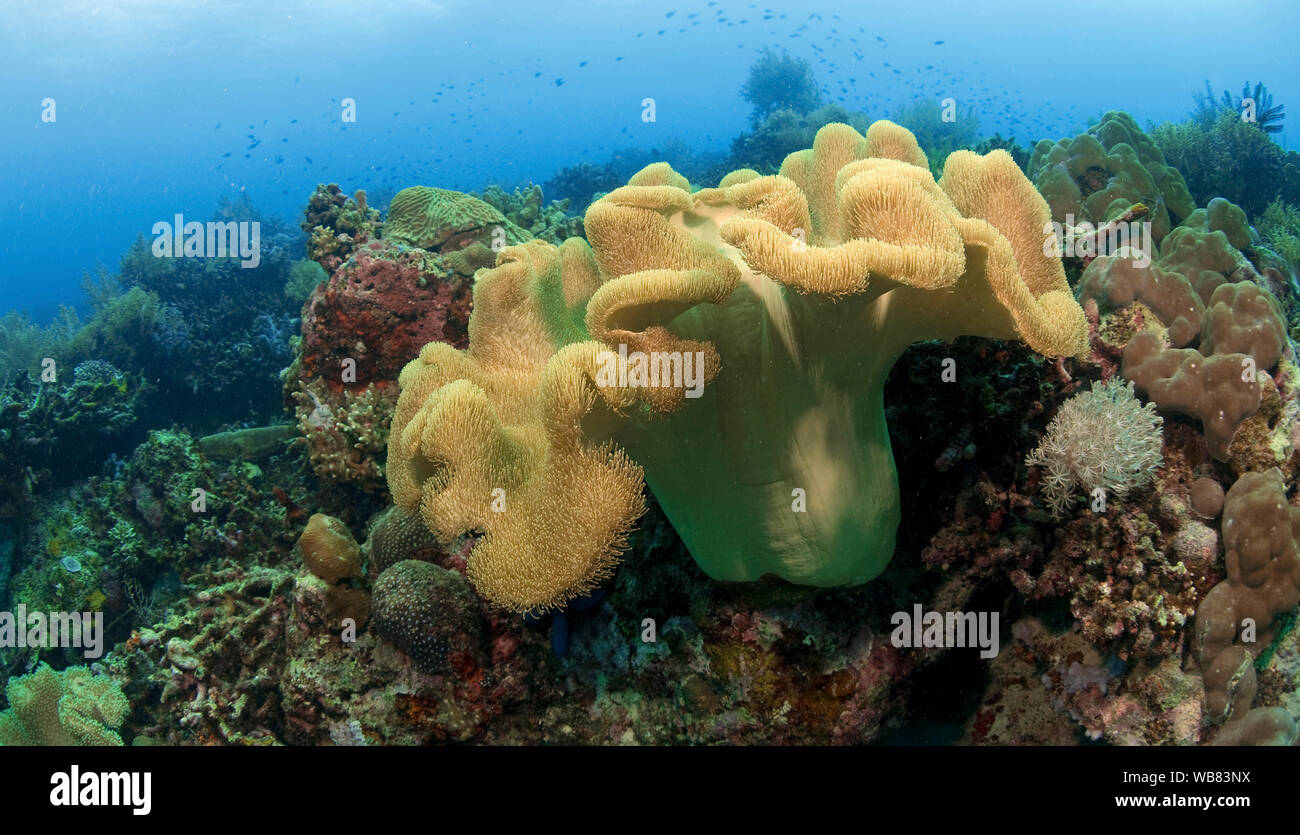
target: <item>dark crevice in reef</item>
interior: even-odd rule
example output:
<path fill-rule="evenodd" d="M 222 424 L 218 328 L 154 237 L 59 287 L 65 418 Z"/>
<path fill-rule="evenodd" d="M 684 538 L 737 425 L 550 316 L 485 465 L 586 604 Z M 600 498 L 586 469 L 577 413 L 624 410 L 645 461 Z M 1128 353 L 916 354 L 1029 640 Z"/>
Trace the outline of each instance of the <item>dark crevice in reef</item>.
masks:
<path fill-rule="evenodd" d="M 961 337 L 950 344 L 934 341 L 914 345 L 905 352 L 891 372 L 885 388 L 886 414 L 898 473 L 902 510 L 895 560 L 919 555 L 935 532 L 950 521 L 961 490 L 983 478 L 1003 487 L 1013 484 L 1023 466 L 1022 456 L 1038 443 L 1034 429 L 1043 429 L 1031 417 L 1044 414 L 1044 399 L 1052 397 L 1049 363 L 1019 343 Z M 954 380 L 943 381 L 944 361 L 951 358 Z"/>
<path fill-rule="evenodd" d="M 919 668 L 907 685 L 908 694 L 906 712 L 894 726 L 884 731 L 874 744 L 885 745 L 952 745 L 960 743 L 969 722 L 979 707 L 990 681 L 990 660 L 980 657 L 979 647 L 971 647 L 937 650 L 939 654 L 933 662 Z M 1002 651 L 1011 644 L 1010 625 L 1018 614 L 1006 612 L 1008 601 L 1015 599 L 1009 584 L 1000 588 L 986 587 L 975 594 L 964 608 L 970 612 L 999 612 L 998 645 Z"/>

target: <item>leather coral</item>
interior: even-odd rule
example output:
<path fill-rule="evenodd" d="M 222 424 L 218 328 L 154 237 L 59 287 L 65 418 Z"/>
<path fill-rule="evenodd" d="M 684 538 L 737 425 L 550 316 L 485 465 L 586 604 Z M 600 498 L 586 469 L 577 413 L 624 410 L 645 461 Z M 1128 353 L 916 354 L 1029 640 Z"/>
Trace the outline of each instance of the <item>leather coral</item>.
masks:
<path fill-rule="evenodd" d="M 1059 263 L 1042 252 L 1047 206 L 1006 153 L 953 153 L 936 183 L 912 134 L 890 122 L 876 122 L 864 136 L 839 123 L 819 130 L 812 149 L 790 155 L 776 177 L 733 171 L 718 187 L 695 191 L 665 163 L 651 165 L 587 210 L 589 244 L 572 238 L 559 248 L 537 242 L 501 251 L 496 268 L 478 274 L 468 352 L 432 343 L 405 369 L 389 452 L 389 480 L 396 503 L 419 513 L 438 536 L 483 532 L 470 558 L 470 576 L 485 598 L 520 611 L 557 607 L 607 576 L 640 512 L 643 476 L 702 569 L 720 580 L 753 580 L 769 572 L 792 582 L 824 586 L 865 582 L 880 574 L 892 555 L 900 516 L 897 480 L 884 416 L 883 386 L 890 368 L 911 342 L 968 335 L 1021 340 L 1046 356 L 1079 355 L 1087 349 L 1087 324 Z"/>

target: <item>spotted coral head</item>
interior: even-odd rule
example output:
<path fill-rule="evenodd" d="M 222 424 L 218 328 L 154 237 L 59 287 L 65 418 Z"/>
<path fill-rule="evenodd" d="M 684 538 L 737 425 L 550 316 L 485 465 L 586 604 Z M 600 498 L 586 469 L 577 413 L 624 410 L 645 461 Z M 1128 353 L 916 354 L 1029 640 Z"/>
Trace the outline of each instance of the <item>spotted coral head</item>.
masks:
<path fill-rule="evenodd" d="M 879 574 L 891 558 L 900 517 L 897 480 L 884 417 L 883 386 L 890 367 L 912 341 L 969 335 L 1022 340 L 1045 356 L 1078 355 L 1087 349 L 1087 323 L 1066 282 L 1061 262 L 1044 254 L 1048 207 L 1005 152 L 952 154 L 936 183 L 912 134 L 890 122 L 876 122 L 864 137 L 845 124 L 819 130 L 813 148 L 790 155 L 776 177 L 733 171 L 717 187 L 696 191 L 665 163 L 653 164 L 591 206 L 584 220 L 591 245 L 573 238 L 559 248 L 536 242 L 502 251 L 496 268 L 478 275 L 467 353 L 433 343 L 405 369 L 389 454 L 388 478 L 397 503 L 420 512 L 439 536 L 486 532 L 470 558 L 470 575 L 484 596 L 521 611 L 558 605 L 606 576 L 640 510 L 642 474 L 700 566 L 718 579 L 751 580 L 769 573 L 797 583 L 825 586 L 866 582 Z M 492 491 L 505 490 L 505 513 L 491 509 Z"/>

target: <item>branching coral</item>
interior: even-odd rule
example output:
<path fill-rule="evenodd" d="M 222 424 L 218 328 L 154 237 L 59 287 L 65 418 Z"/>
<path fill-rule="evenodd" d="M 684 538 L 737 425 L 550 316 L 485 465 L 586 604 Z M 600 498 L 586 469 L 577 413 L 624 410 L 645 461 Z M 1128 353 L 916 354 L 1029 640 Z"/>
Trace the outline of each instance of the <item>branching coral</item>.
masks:
<path fill-rule="evenodd" d="M 392 386 L 370 386 L 355 393 L 345 389 L 335 395 L 320 379 L 300 383 L 299 389 L 292 392 L 298 428 L 307 445 L 309 461 L 317 475 L 335 482 L 351 482 L 367 490 L 381 489 L 384 481 L 383 474 L 384 451 L 387 444 L 389 427 L 398 396 Z"/>
<path fill-rule="evenodd" d="M 1154 404 L 1143 405 L 1133 394 L 1133 384 L 1112 379 L 1066 401 L 1053 419 L 1041 444 L 1026 460 L 1028 466 L 1044 466 L 1047 470 L 1045 492 L 1055 514 L 1061 516 L 1079 487 L 1088 495 L 1100 487 L 1108 496 L 1123 497 L 1134 489 L 1149 485 L 1155 471 L 1162 463 L 1161 447 L 1163 419 L 1156 414 Z"/>
<path fill-rule="evenodd" d="M 322 266 L 330 274 L 357 248 L 375 236 L 381 226 L 379 212 L 367 205 L 365 191 L 357 191 L 354 198 L 348 198 L 334 182 L 327 185 L 319 184 L 310 199 L 300 226 L 309 237 L 308 256 Z"/>
<path fill-rule="evenodd" d="M 650 166 L 588 209 L 586 226 L 591 246 L 572 238 L 559 248 L 536 242 L 502 251 L 496 269 L 478 274 L 468 353 L 432 343 L 404 370 L 389 451 L 388 479 L 395 500 L 445 539 L 473 530 L 485 533 L 469 559 L 470 577 L 485 598 L 521 611 L 555 608 L 607 575 L 641 509 L 641 471 L 700 566 L 718 579 L 751 580 L 769 573 L 800 583 L 825 586 L 866 582 L 879 574 L 891 558 L 900 515 L 898 489 L 881 397 L 887 371 L 912 341 L 969 335 L 1022 340 L 1044 355 L 1078 355 L 1087 349 L 1087 325 L 1058 261 L 1044 256 L 1041 236 L 1049 209 L 1005 152 L 952 154 L 938 183 L 911 133 L 889 122 L 877 122 L 863 135 L 845 125 L 829 125 L 818 132 L 813 148 L 788 156 L 778 177 L 732 171 L 718 187 L 695 192 L 665 163 Z M 694 363 L 695 387 L 682 375 L 657 380 L 635 370 L 662 359 Z M 607 374 L 612 357 L 627 358 L 628 374 Z"/>
<path fill-rule="evenodd" d="M 133 436 L 142 406 L 152 392 L 150 384 L 104 360 L 94 359 L 79 364 L 57 382 L 38 382 L 33 375 L 22 374 L 14 383 L 0 389 L 0 458 L 9 473 L 28 473 L 27 479 L 12 478 L 8 489 L 15 491 L 15 498 L 31 494 L 32 490 L 91 471 L 114 449 L 121 449 Z"/>
<path fill-rule="evenodd" d="M 499 211 L 511 222 L 517 225 L 535 238 L 558 244 L 569 237 L 583 236 L 582 218 L 567 215 L 570 201 L 566 199 L 553 200 L 545 206 L 542 187 L 534 184 L 522 189 L 517 188 L 509 194 L 497 185 L 488 186 L 482 195 L 474 195 Z"/>

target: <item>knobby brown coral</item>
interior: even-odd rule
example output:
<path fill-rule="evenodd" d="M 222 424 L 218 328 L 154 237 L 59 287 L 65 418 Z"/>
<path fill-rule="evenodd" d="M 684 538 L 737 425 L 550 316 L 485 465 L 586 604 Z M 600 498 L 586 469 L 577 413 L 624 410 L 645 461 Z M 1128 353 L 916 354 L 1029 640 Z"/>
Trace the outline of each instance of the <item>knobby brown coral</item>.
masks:
<path fill-rule="evenodd" d="M 1228 492 L 1223 511 L 1223 536 L 1227 577 L 1207 594 L 1197 610 L 1196 629 L 1206 693 L 1206 708 L 1212 719 L 1228 723 L 1222 735 L 1237 744 L 1278 738 L 1288 743 L 1296 738 L 1295 721 L 1282 709 L 1250 709 L 1257 689 L 1254 659 L 1277 638 L 1282 617 L 1300 605 L 1300 508 L 1288 506 L 1283 475 L 1275 468 L 1263 473 L 1244 473 Z"/>

